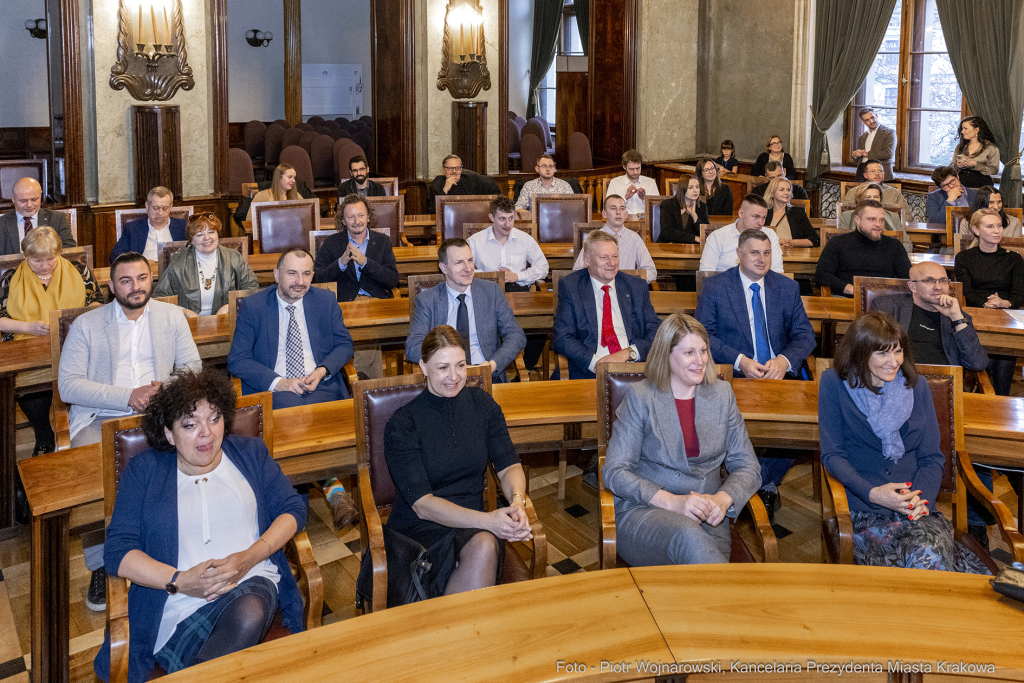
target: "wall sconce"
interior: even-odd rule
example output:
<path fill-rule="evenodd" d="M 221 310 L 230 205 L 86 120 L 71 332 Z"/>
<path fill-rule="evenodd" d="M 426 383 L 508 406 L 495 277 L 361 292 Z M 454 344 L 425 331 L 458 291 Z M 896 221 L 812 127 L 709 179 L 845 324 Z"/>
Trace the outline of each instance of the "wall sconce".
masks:
<path fill-rule="evenodd" d="M 191 67 L 187 66 L 181 0 L 146 0 L 142 2 L 119 0 L 117 62 L 111 69 L 110 86 L 117 91 L 126 88 L 136 100 L 169 100 L 178 89 L 191 90 L 194 85 Z"/>
<path fill-rule="evenodd" d="M 446 10 L 443 44 L 443 57 L 441 70 L 438 75 L 437 86 L 439 90 L 449 89 L 454 98 L 470 98 L 476 96 L 481 89 L 490 89 L 491 85 L 486 63 L 482 11 L 478 0 L 449 0 Z"/>
<path fill-rule="evenodd" d="M 47 39 L 47 24 L 46 20 L 41 18 L 42 19 L 27 20 L 24 25 L 33 38 L 42 39 Z"/>
<path fill-rule="evenodd" d="M 263 32 L 258 29 L 248 30 L 245 37 L 248 43 L 254 47 L 267 47 L 273 38 L 272 32 Z"/>

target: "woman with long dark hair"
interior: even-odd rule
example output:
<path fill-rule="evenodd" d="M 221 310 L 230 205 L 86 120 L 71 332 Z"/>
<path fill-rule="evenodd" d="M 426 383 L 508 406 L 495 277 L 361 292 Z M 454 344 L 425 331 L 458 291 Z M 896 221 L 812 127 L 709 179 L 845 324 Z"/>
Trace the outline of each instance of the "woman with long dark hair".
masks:
<path fill-rule="evenodd" d="M 977 188 L 993 184 L 991 176 L 998 174 L 1000 161 L 1000 154 L 989 128 L 983 118 L 976 116 L 970 116 L 961 121 L 959 129 L 959 142 L 955 149 L 951 165 L 959 170 L 959 180 L 964 187 Z"/>

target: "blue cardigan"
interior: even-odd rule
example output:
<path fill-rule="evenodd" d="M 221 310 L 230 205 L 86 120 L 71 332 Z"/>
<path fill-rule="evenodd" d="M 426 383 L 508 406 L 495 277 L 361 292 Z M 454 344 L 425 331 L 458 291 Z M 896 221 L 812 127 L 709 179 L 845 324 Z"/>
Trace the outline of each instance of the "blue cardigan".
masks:
<path fill-rule="evenodd" d="M 921 496 L 933 508 L 939 491 L 946 458 L 940 450 L 939 432 L 934 405 L 927 379 L 919 378 L 913 390 L 914 405 L 910 417 L 899 430 L 907 452 L 897 465 L 883 457 L 881 440 L 873 433 L 864 414 L 857 407 L 835 370 L 829 369 L 822 375 L 818 394 L 819 413 L 820 455 L 822 464 L 847 490 L 850 511 L 880 511 L 885 509 L 868 501 L 870 490 L 882 484 L 896 482 L 911 482 L 913 489 L 922 491 Z"/>
<path fill-rule="evenodd" d="M 125 554 L 134 549 L 141 550 L 157 561 L 176 566 L 178 553 L 177 470 L 175 453 L 151 449 L 132 458 L 122 474 L 114 511 L 106 533 L 104 560 L 107 573 L 115 577 Z M 227 435 L 221 447 L 251 486 L 257 501 L 259 533 L 264 534 L 278 516 L 287 513 L 295 518 L 298 531 L 306 524 L 306 508 L 301 498 L 269 453 L 262 439 Z M 132 584 L 128 592 L 129 614 L 129 683 L 143 683 L 155 665 L 153 650 L 167 597 L 166 591 Z M 281 577 L 278 587 L 280 608 L 283 612 L 285 625 L 293 634 L 303 630 L 303 602 L 283 550 L 279 550 L 271 558 Z M 104 681 L 110 681 L 110 635 L 107 631 L 104 643 L 94 662 L 95 673 Z"/>

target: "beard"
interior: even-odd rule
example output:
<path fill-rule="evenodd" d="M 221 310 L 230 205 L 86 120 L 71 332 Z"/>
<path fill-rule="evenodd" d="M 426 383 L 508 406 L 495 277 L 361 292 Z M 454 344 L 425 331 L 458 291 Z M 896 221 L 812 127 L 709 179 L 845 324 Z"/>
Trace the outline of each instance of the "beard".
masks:
<path fill-rule="evenodd" d="M 115 292 L 115 299 L 122 308 L 126 310 L 137 310 L 145 307 L 152 295 L 152 289 L 145 292 L 145 297 L 141 303 L 134 303 L 129 300 L 130 297 L 141 292 L 138 290 L 134 290 L 123 296 L 119 293 Z"/>

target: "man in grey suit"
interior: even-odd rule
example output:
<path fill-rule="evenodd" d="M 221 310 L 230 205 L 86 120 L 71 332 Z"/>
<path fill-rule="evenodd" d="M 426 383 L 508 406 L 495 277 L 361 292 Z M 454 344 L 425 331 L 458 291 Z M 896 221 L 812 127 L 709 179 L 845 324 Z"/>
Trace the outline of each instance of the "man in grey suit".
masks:
<path fill-rule="evenodd" d="M 62 212 L 42 208 L 42 187 L 36 179 L 26 177 L 16 181 L 11 195 L 15 206 L 15 211 L 0 216 L 0 255 L 17 254 L 21 253 L 21 243 L 27 231 L 42 226 L 52 227 L 61 238 L 63 248 L 72 248 L 78 246 L 71 232 L 67 215 Z"/>
<path fill-rule="evenodd" d="M 866 107 L 859 110 L 858 114 L 868 130 L 859 136 L 857 143 L 858 148 L 852 152 L 853 159 L 859 159 L 856 180 L 862 183 L 865 179 L 865 166 L 867 161 L 878 161 L 883 167 L 885 181 L 893 181 L 892 166 L 897 139 L 894 130 L 886 126 L 879 124 L 872 108 Z"/>
<path fill-rule="evenodd" d="M 68 406 L 72 448 L 101 441 L 101 425 L 104 420 L 143 412 L 151 398 L 175 368 L 188 367 L 199 371 L 202 363 L 187 322 L 180 308 L 171 304 L 150 300 L 152 289 L 149 264 L 141 254 L 129 251 L 115 260 L 110 269 L 110 285 L 115 301 L 82 314 L 72 324 L 62 349 L 58 378 L 59 395 Z M 86 566 L 93 573 L 85 604 L 93 611 L 105 610 L 105 577 L 101 531 L 82 535 Z"/>
<path fill-rule="evenodd" d="M 474 278 L 475 268 L 471 249 L 463 238 L 451 238 L 444 241 L 438 249 L 439 266 L 446 281 L 419 294 L 407 338 L 405 356 L 412 363 L 420 362 L 422 342 L 427 333 L 438 325 L 451 325 L 462 335 L 467 345 L 467 363 L 477 365 L 487 363 L 491 365 L 493 382 L 507 382 L 505 369 L 525 347 L 526 337 L 516 321 L 504 293 L 496 283 L 487 280 Z"/>

